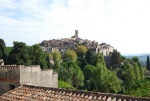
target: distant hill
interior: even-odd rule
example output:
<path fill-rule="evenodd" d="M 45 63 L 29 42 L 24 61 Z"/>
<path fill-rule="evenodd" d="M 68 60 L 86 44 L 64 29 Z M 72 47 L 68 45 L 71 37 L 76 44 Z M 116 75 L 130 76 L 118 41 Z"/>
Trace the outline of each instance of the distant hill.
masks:
<path fill-rule="evenodd" d="M 127 55 L 123 55 L 127 58 L 131 58 L 135 56 L 137 56 L 142 64 L 145 65 L 146 65 L 147 54 L 149 57 L 150 55 L 150 53 L 142 53 L 144 54 L 139 54 Z"/>

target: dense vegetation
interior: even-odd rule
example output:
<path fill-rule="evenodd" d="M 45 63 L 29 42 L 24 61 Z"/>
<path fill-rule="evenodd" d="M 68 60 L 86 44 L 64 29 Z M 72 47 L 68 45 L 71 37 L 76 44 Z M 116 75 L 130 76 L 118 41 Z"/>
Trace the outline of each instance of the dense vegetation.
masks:
<path fill-rule="evenodd" d="M 49 58 L 49 54 L 44 52 L 40 47 L 40 45 L 36 44 L 31 46 L 27 46 L 25 43 L 21 42 L 14 42 L 13 45 L 14 43 L 13 47 L 7 47 L 6 49 L 5 43 L 2 38 L 1 40 L 0 38 L 0 59 L 1 57 L 4 61 L 6 66 L 8 64 L 24 65 L 40 65 L 41 67 L 41 69 L 48 69 L 50 66 Z"/>
<path fill-rule="evenodd" d="M 28 65 L 40 65 L 42 69 L 46 69 L 51 68 L 58 72 L 59 86 L 60 88 L 71 89 L 75 89 L 93 91 L 103 92 L 110 93 L 115 93 L 132 95 L 137 96 L 143 96 L 150 97 L 150 82 L 149 78 L 144 76 L 144 71 L 146 71 L 146 68 L 141 65 L 138 58 L 136 57 L 131 58 L 133 59 L 127 59 L 124 57 L 122 57 L 120 53 L 116 50 L 111 54 L 110 53 L 111 63 L 106 65 L 106 62 L 103 55 L 99 53 L 95 55 L 89 50 L 87 50 L 87 48 L 83 46 L 79 46 L 76 50 L 69 50 L 64 53 L 64 55 L 62 55 L 58 52 L 53 52 L 49 54 L 42 51 L 42 50 L 38 44 L 33 45 L 28 47 L 25 43 L 21 42 L 13 42 L 14 46 L 12 47 L 6 47 L 4 42 L 3 39 L 0 39 L 0 58 L 4 59 L 6 65 L 7 64 Z M 121 67 L 117 68 L 107 68 L 113 66 L 113 64 L 121 64 Z M 148 56 L 147 63 L 147 68 L 149 71 L 149 58 Z"/>

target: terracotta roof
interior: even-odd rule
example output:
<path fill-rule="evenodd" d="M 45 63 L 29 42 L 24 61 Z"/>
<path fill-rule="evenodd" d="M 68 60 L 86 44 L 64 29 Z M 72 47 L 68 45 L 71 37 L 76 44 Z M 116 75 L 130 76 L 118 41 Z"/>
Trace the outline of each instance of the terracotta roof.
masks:
<path fill-rule="evenodd" d="M 143 98 L 128 96 L 115 94 L 111 94 L 96 92 L 97 93 L 91 92 L 82 91 L 74 90 L 70 90 L 54 88 L 40 87 L 35 86 L 23 85 L 2 95 L 1 97 L 0 95 L 0 101 L 150 101 L 150 98 Z"/>

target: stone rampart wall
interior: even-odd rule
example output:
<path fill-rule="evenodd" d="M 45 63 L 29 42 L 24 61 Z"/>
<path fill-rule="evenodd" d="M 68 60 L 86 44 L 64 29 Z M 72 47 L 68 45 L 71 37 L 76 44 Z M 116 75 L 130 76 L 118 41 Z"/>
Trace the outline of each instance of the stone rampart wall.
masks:
<path fill-rule="evenodd" d="M 54 73 L 52 69 L 42 70 L 41 70 L 40 66 L 36 65 L 32 66 L 25 66 L 21 65 L 19 66 L 20 68 L 20 83 L 23 84 L 34 85 L 46 87 L 53 87 L 57 88 L 58 86 L 58 75 L 55 73 Z"/>
<path fill-rule="evenodd" d="M 16 65 L 0 65 L 0 78 L 3 78 L 13 80 L 20 80 L 20 68 Z"/>

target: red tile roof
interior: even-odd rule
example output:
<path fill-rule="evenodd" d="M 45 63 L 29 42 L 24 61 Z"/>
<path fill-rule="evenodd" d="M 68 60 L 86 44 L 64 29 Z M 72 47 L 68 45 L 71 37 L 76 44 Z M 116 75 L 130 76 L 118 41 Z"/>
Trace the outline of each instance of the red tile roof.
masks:
<path fill-rule="evenodd" d="M 144 98 L 128 96 L 115 94 L 111 94 L 96 92 L 90 92 L 74 90 L 70 90 L 54 88 L 43 87 L 31 86 L 27 85 L 23 85 L 2 95 L 1 97 L 0 95 L 0 101 L 150 101 L 150 98 Z"/>

